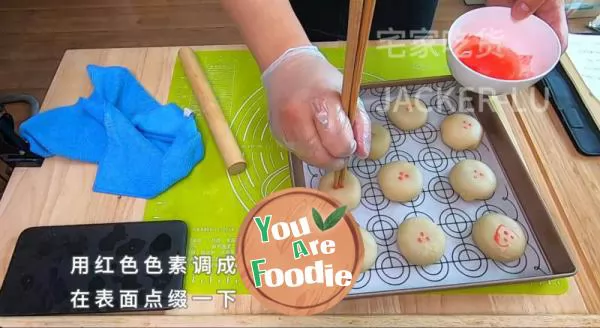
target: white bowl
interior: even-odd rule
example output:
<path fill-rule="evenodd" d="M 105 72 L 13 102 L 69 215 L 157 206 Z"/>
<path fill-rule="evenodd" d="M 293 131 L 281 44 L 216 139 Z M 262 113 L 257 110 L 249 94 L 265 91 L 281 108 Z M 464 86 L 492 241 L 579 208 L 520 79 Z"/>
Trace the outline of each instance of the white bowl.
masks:
<path fill-rule="evenodd" d="M 452 25 L 448 33 L 447 44 L 447 60 L 449 68 L 453 76 L 461 85 L 478 93 L 488 95 L 495 95 L 506 94 L 532 86 L 552 70 L 559 61 L 561 54 L 561 45 L 557 35 L 549 25 L 534 15 L 520 21 L 514 21 L 511 16 L 511 9 L 507 7 L 483 7 L 468 12 L 459 17 Z M 502 44 L 520 55 L 532 55 L 531 63 L 532 77 L 520 80 L 505 80 L 486 76 L 466 66 L 458 57 L 453 49 L 453 45 L 467 34 L 477 35 Z"/>

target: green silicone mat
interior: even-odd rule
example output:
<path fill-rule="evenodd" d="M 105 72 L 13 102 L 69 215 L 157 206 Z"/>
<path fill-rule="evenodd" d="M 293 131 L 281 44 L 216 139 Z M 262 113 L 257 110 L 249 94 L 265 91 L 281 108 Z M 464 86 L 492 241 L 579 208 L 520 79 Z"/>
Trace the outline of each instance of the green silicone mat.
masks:
<path fill-rule="evenodd" d="M 290 187 L 291 181 L 288 166 L 288 153 L 275 142 L 268 128 L 267 105 L 259 70 L 251 54 L 246 50 L 210 50 L 196 52 L 235 136 L 246 158 L 248 166 L 245 172 L 236 176 L 228 176 L 206 124 L 199 112 L 199 108 L 184 74 L 181 64 L 177 61 L 174 71 L 168 100 L 197 113 L 196 119 L 205 142 L 206 152 L 205 159 L 197 165 L 189 176 L 158 197 L 147 202 L 144 219 L 148 221 L 178 219 L 185 221 L 189 226 L 188 264 L 185 287 L 190 294 L 216 294 L 218 290 L 235 290 L 238 295 L 247 293 L 238 275 L 227 271 L 227 254 L 235 254 L 235 241 L 239 227 L 248 211 L 259 201 L 272 192 Z M 363 76 L 363 81 L 375 81 L 418 78 L 448 75 L 444 45 L 417 45 L 372 47 L 368 49 Z M 553 281 L 464 289 L 442 293 L 530 294 L 562 294 L 568 290 L 568 279 L 558 279 Z M 323 52 L 333 65 L 343 69 L 344 48 L 321 48 Z"/>

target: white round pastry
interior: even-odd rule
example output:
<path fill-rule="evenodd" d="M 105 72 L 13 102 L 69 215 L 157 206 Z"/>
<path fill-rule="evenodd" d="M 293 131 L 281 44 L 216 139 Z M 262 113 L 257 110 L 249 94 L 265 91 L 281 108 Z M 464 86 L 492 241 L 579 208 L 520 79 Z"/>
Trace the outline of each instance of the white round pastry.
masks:
<path fill-rule="evenodd" d="M 416 166 L 408 162 L 400 161 L 396 161 L 387 164 L 382 167 L 378 174 L 378 182 L 385 197 L 392 201 L 399 202 L 408 202 L 414 199 L 422 192 L 423 186 L 423 181 L 422 174 Z"/>
<path fill-rule="evenodd" d="M 364 251 L 363 263 L 361 268 L 361 272 L 364 272 L 370 269 L 375 263 L 377 255 L 377 245 L 375 240 L 373 236 L 366 230 L 360 227 L 361 236 L 363 241 Z"/>
<path fill-rule="evenodd" d="M 331 171 L 322 177 L 319 183 L 318 189 L 328 194 L 342 204 L 347 206 L 347 210 L 351 210 L 357 207 L 360 201 L 361 195 L 361 188 L 360 183 L 356 176 L 349 171 L 345 173 L 344 183 L 342 188 L 334 188 L 335 171 Z"/>
<path fill-rule="evenodd" d="M 439 261 L 445 252 L 446 238 L 441 228 L 425 217 L 415 217 L 404 220 L 398 229 L 398 235 L 397 242 L 400 252 L 410 264 L 419 265 L 423 266 L 435 263 Z"/>
<path fill-rule="evenodd" d="M 479 147 L 483 134 L 483 130 L 477 119 L 469 115 L 461 113 L 456 113 L 446 117 L 441 124 L 441 129 L 442 141 L 449 147 L 455 150 L 460 151 L 469 149 L 473 150 Z"/>
<path fill-rule="evenodd" d="M 456 164 L 451 170 L 449 174 L 449 181 L 452 187 L 460 196 L 464 201 L 485 200 L 490 198 L 496 189 L 497 183 L 496 177 L 493 171 L 484 163 L 478 160 L 466 159 Z"/>
<path fill-rule="evenodd" d="M 409 131 L 417 129 L 423 126 L 427 122 L 428 110 L 426 104 L 421 100 L 417 98 L 409 98 L 399 97 L 396 101 L 392 102 L 388 111 L 388 118 L 395 126 L 404 131 Z"/>
<path fill-rule="evenodd" d="M 497 261 L 508 262 L 517 260 L 524 254 L 527 242 L 525 233 L 519 224 L 514 220 L 504 215 L 493 213 L 489 213 L 484 215 L 475 222 L 472 229 L 473 237 L 473 241 L 486 256 Z"/>
<path fill-rule="evenodd" d="M 386 128 L 381 125 L 376 123 L 372 123 L 371 128 L 371 147 L 370 152 L 368 156 L 369 159 L 375 160 L 380 158 L 386 154 L 390 146 L 391 142 L 391 137 L 390 133 Z"/>

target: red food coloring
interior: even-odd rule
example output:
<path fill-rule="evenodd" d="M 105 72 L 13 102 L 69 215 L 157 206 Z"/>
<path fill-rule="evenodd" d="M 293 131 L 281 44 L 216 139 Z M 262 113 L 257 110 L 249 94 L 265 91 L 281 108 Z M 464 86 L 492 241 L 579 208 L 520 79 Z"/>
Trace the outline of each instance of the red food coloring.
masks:
<path fill-rule="evenodd" d="M 496 43 L 474 35 L 466 35 L 463 39 L 454 44 L 454 50 L 461 61 L 470 68 L 484 75 L 498 79 L 509 80 L 514 80 L 525 79 L 533 76 L 530 66 L 531 66 L 532 55 L 519 55 L 511 49 L 499 43 Z"/>
<path fill-rule="evenodd" d="M 398 178 L 399 180 L 403 180 L 404 178 L 408 178 L 410 177 L 409 174 L 402 172 L 400 172 Z"/>
<path fill-rule="evenodd" d="M 497 227 L 493 237 L 496 244 L 503 249 L 511 246 L 511 245 L 508 238 L 510 237 L 511 240 L 516 238 L 515 237 L 514 232 L 505 226 L 501 224 L 497 226 Z"/>
<path fill-rule="evenodd" d="M 428 237 L 424 232 L 420 232 L 419 235 L 421 236 L 417 238 L 417 240 L 420 244 L 421 243 L 425 241 L 430 241 L 429 235 Z"/>

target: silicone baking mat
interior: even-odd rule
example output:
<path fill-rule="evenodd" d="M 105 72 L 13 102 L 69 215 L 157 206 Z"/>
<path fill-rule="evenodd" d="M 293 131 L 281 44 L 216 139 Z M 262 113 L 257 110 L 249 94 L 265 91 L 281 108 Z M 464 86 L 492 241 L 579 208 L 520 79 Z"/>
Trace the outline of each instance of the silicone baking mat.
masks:
<path fill-rule="evenodd" d="M 219 258 L 234 253 L 238 228 L 249 209 L 268 194 L 291 186 L 291 182 L 287 152 L 275 143 L 268 128 L 266 100 L 260 78 L 260 73 L 252 56 L 247 50 L 208 50 L 195 52 L 200 60 L 227 119 L 231 122 L 232 130 L 246 156 L 249 168 L 241 176 L 228 177 L 202 115 L 195 116 L 205 141 L 206 157 L 192 172 L 189 176 L 161 195 L 147 202 L 144 219 L 148 221 L 178 219 L 185 221 L 189 226 L 188 255 L 189 263 L 185 283 L 186 288 L 190 294 L 213 294 L 220 289 L 235 289 L 239 295 L 248 293 L 237 275 L 217 274 Z M 407 79 L 449 75 L 443 45 L 372 46 L 368 49 L 365 66 L 364 81 Z M 513 293 L 560 294 L 567 290 L 569 284 L 565 278 L 548 283 L 522 284 L 499 287 L 471 289 L 467 292 L 484 293 Z M 174 69 L 168 101 L 198 112 L 199 108 L 184 74 L 181 64 L 177 61 Z M 334 66 L 343 69 L 344 48 L 320 48 Z M 194 273 L 202 255 L 211 256 L 211 274 Z"/>
<path fill-rule="evenodd" d="M 359 224 L 373 235 L 378 245 L 378 253 L 374 267 L 361 275 L 350 295 L 373 294 L 403 290 L 455 286 L 465 284 L 495 282 L 519 278 L 531 278 L 549 275 L 551 272 L 514 193 L 485 134 L 481 144 L 477 150 L 454 151 L 442 142 L 439 127 L 446 115 L 461 111 L 473 115 L 473 109 L 469 101 L 459 96 L 459 89 L 455 80 L 431 84 L 362 90 L 361 96 L 373 121 L 381 124 L 389 130 L 392 137 L 392 143 L 386 155 L 378 160 L 351 159 L 349 169 L 361 182 L 362 195 L 360 204 L 352 212 Z M 524 228 L 528 241 L 525 253 L 519 260 L 508 263 L 497 262 L 486 258 L 472 240 L 472 225 L 477 218 L 488 212 L 501 213 L 514 219 Z M 440 262 L 426 267 L 409 265 L 397 248 L 397 228 L 404 220 L 416 216 L 425 216 L 441 227 L 446 236 L 446 251 Z M 495 174 L 498 182 L 496 191 L 490 200 L 484 201 L 464 202 L 449 184 L 448 175 L 453 165 L 466 158 L 480 160 L 489 166 Z M 407 161 L 416 165 L 422 174 L 424 183 L 423 192 L 413 201 L 406 203 L 390 202 L 383 194 L 377 180 L 378 171 L 383 165 L 395 161 Z M 388 106 L 398 97 L 405 99 L 413 97 L 423 100 L 428 107 L 428 120 L 425 126 L 411 132 L 404 132 L 395 127 L 387 118 Z M 325 171 L 303 163 L 305 184 L 315 189 Z"/>

